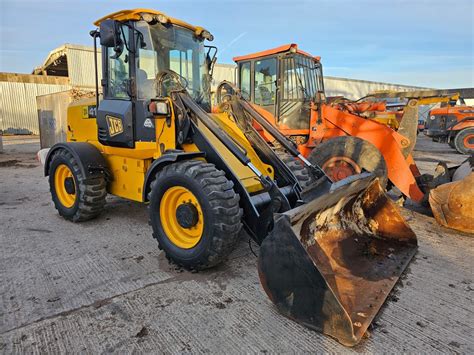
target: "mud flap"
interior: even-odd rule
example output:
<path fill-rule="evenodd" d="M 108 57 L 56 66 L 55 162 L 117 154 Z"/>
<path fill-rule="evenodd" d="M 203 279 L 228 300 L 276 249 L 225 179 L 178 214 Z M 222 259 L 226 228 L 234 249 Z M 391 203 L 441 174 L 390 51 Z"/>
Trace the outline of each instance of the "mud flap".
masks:
<path fill-rule="evenodd" d="M 386 196 L 377 179 L 371 176 L 348 183 L 308 203 L 276 217 L 274 229 L 261 245 L 258 263 L 260 281 L 266 293 L 282 314 L 311 328 L 332 336 L 346 346 L 353 346 L 358 343 L 417 249 L 416 236 L 400 214 L 397 206 Z"/>

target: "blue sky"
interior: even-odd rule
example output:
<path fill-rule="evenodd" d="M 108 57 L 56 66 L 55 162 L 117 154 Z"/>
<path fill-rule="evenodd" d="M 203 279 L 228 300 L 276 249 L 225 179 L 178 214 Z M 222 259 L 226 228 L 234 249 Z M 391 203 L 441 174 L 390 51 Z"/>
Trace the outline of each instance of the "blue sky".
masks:
<path fill-rule="evenodd" d="M 49 51 L 65 43 L 92 44 L 88 33 L 93 27 L 92 22 L 103 15 L 120 9 L 141 7 L 158 9 L 169 15 L 209 29 L 215 36 L 214 44 L 220 48 L 219 62 L 232 63 L 232 57 L 278 46 L 287 43 L 298 43 L 303 50 L 322 57 L 326 75 L 442 88 L 474 86 L 474 0 L 382 0 L 258 1 L 208 1 L 170 0 L 154 1 L 88 0 L 73 1 L 57 0 L 0 0 L 0 71 L 28 73 L 45 59 Z"/>

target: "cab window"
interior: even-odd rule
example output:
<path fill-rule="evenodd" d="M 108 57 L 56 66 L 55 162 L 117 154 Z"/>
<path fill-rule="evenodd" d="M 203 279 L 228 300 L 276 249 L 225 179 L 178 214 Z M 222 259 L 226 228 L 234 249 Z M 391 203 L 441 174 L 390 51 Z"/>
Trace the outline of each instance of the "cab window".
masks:
<path fill-rule="evenodd" d="M 239 79 L 241 93 L 245 100 L 250 100 L 251 86 L 250 88 L 251 82 L 251 71 L 250 62 L 246 62 L 241 64 L 240 69 L 240 77 Z"/>
<path fill-rule="evenodd" d="M 115 52 L 114 47 L 107 47 L 107 96 L 110 98 L 129 99 L 130 60 L 129 53 L 126 45 L 124 44 L 121 51 Z M 128 37 L 129 32 L 127 27 L 123 26 L 120 36 L 122 43 L 128 43 L 129 38 L 124 38 L 124 34 Z"/>
<path fill-rule="evenodd" d="M 260 60 L 255 62 L 255 75 L 254 79 L 255 85 L 255 103 L 259 105 L 266 106 L 275 104 L 276 88 L 276 58 L 267 58 L 269 59 Z"/>

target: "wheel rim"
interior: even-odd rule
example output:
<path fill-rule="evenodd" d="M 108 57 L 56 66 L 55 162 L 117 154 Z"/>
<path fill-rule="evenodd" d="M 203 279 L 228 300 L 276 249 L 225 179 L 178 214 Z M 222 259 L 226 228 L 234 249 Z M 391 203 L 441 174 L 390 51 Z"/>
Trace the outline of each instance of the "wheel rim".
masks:
<path fill-rule="evenodd" d="M 359 165 L 355 161 L 350 158 L 342 156 L 336 156 L 338 157 L 333 157 L 326 161 L 322 166 L 323 170 L 329 178 L 333 181 L 339 181 L 350 176 L 361 173 L 361 169 Z"/>
<path fill-rule="evenodd" d="M 468 149 L 474 149 L 474 134 L 468 134 L 465 138 L 464 136 L 463 145 Z"/>
<path fill-rule="evenodd" d="M 175 245 L 180 248 L 189 249 L 197 245 L 201 239 L 204 228 L 203 212 L 201 206 L 196 197 L 191 191 L 184 187 L 180 186 L 175 186 L 168 189 L 164 194 L 160 203 L 160 218 L 163 229 L 169 240 Z"/>
<path fill-rule="evenodd" d="M 64 164 L 61 164 L 56 168 L 54 177 L 55 187 L 55 191 L 60 203 L 67 208 L 71 208 L 74 204 L 76 200 L 76 189 L 74 177 L 72 172 L 68 166 Z"/>

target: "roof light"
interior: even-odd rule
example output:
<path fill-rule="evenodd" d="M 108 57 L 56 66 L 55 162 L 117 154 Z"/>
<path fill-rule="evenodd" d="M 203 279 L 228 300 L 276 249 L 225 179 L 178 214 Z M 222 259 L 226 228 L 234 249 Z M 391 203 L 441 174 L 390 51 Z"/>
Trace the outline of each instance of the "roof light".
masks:
<path fill-rule="evenodd" d="M 146 13 L 142 13 L 144 14 L 141 14 L 142 19 L 146 22 L 149 23 L 151 23 L 155 21 L 155 19 L 152 14 Z"/>
<path fill-rule="evenodd" d="M 157 14 L 155 18 L 162 24 L 167 24 L 169 22 L 169 18 L 166 15 L 162 14 Z"/>

